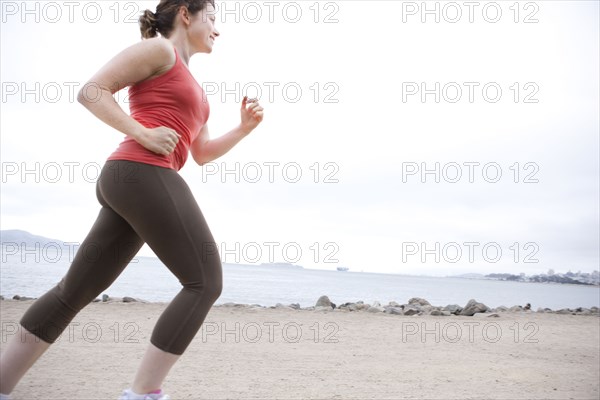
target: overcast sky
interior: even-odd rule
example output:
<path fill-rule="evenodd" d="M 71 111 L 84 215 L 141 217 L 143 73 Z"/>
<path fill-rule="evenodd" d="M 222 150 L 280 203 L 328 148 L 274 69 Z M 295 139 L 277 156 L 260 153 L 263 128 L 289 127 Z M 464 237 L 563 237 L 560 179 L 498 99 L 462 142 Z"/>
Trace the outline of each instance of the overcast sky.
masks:
<path fill-rule="evenodd" d="M 536 274 L 550 269 L 592 272 L 599 265 L 599 2 L 571 1 L 478 2 L 472 9 L 463 2 L 425 2 L 432 13 L 425 14 L 421 2 L 380 1 L 217 2 L 217 27 L 221 33 L 211 54 L 194 55 L 189 67 L 207 92 L 211 110 L 209 125 L 212 137 L 222 135 L 239 123 L 239 102 L 244 94 L 258 97 L 265 110 L 264 123 L 227 155 L 202 168 L 190 159 L 180 173 L 190 185 L 220 247 L 223 262 L 252 262 L 289 261 L 310 268 L 348 267 L 353 270 L 436 275 L 501 272 Z M 1 229 L 18 229 L 71 242 L 82 242 L 101 208 L 95 197 L 95 180 L 100 167 L 124 136 L 103 124 L 73 99 L 76 91 L 112 56 L 140 39 L 135 17 L 145 8 L 155 9 L 157 2 L 15 2 L 2 0 L 1 51 L 1 154 L 2 160 Z M 127 111 L 126 90 L 115 95 Z M 139 255 L 153 255 L 145 245 Z"/>

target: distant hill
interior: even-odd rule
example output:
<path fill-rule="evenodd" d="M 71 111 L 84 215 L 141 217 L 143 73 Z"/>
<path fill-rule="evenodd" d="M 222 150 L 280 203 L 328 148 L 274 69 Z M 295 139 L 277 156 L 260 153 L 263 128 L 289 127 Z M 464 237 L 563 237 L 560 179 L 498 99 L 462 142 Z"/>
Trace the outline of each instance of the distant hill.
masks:
<path fill-rule="evenodd" d="M 34 249 L 37 245 L 41 248 L 48 245 L 64 247 L 67 247 L 64 241 L 54 239 L 32 234 L 26 231 L 20 230 L 0 230 L 0 242 L 2 247 L 9 246 L 14 246 L 30 248 Z"/>

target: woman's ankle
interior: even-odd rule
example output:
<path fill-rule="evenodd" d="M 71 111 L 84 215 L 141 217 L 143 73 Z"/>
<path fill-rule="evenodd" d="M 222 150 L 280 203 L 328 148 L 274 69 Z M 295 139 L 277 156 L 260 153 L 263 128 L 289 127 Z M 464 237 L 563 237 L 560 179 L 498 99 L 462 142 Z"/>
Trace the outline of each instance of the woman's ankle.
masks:
<path fill-rule="evenodd" d="M 163 391 L 159 388 L 160 389 L 148 390 L 149 391 L 144 390 L 138 391 L 133 387 L 129 390 L 131 390 L 133 394 L 138 395 L 155 394 L 159 394 Z"/>

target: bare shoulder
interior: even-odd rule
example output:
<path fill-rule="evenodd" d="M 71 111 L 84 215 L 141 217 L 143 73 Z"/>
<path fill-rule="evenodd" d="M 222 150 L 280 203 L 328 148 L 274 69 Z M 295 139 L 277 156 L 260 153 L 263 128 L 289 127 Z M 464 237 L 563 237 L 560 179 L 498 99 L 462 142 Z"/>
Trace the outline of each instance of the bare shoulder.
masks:
<path fill-rule="evenodd" d="M 167 39 L 159 37 L 144 40 L 139 43 L 139 52 L 143 54 L 144 62 L 150 65 L 154 73 L 146 79 L 151 79 L 164 73 L 171 69 L 176 64 L 176 57 L 173 44 Z"/>
<path fill-rule="evenodd" d="M 148 52 L 150 56 L 160 61 L 164 62 L 168 60 L 173 63 L 175 62 L 175 56 L 174 47 L 172 43 L 167 39 L 160 37 L 154 37 L 156 38 L 146 39 L 138 43 L 142 50 Z"/>
<path fill-rule="evenodd" d="M 110 88 L 113 93 L 127 86 L 146 80 L 150 79 L 167 71 L 175 64 L 176 60 L 175 51 L 170 41 L 164 38 L 154 38 L 143 40 L 128 47 L 120 52 L 106 64 L 90 79 L 103 87 Z"/>
<path fill-rule="evenodd" d="M 173 44 L 168 39 L 157 37 L 156 38 L 146 39 L 139 42 L 127 49 L 131 53 L 131 57 L 136 59 L 151 67 L 155 71 L 159 74 L 171 68 L 176 63 L 176 58 Z"/>

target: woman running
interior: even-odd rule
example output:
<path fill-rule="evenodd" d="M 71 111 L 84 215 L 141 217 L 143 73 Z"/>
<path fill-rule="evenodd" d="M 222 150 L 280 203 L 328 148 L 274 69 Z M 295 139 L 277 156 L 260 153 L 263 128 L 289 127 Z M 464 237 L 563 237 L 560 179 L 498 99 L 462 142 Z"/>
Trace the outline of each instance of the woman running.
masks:
<path fill-rule="evenodd" d="M 201 165 L 223 156 L 263 120 L 263 109 L 256 100 L 242 99 L 240 125 L 217 139 L 210 139 L 207 124 L 209 109 L 205 94 L 188 69 L 189 60 L 195 53 L 210 53 L 219 33 L 215 27 L 215 0 L 161 0 L 154 13 L 148 10 L 139 18 L 143 40 L 119 53 L 94 75 L 79 93 L 78 100 L 98 118 L 127 137 L 107 159 L 96 185 L 96 194 L 101 207 L 98 217 L 79 249 L 68 271 L 58 284 L 33 303 L 19 322 L 26 335 L 14 335 L 0 356 L 0 400 L 5 400 L 32 365 L 62 333 L 78 312 L 114 282 L 145 242 L 184 286 L 160 316 L 153 330 L 149 345 L 131 386 L 123 391 L 120 400 L 168 400 L 160 388 L 170 369 L 190 344 L 222 289 L 222 267 L 217 247 L 210 230 L 187 184 L 178 173 L 191 153 L 195 162 Z M 130 116 L 124 112 L 112 95 L 129 85 Z"/>

